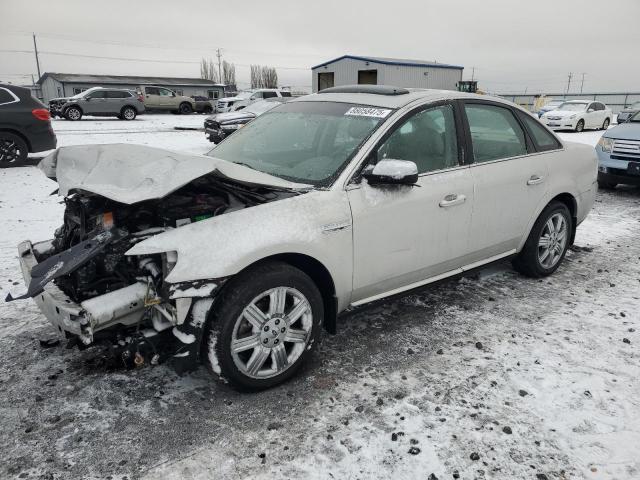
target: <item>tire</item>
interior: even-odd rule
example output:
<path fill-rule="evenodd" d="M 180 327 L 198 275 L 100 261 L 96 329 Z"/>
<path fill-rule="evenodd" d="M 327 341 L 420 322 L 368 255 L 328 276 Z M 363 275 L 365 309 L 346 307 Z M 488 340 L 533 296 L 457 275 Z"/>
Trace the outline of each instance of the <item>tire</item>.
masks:
<path fill-rule="evenodd" d="M 209 369 L 214 375 L 227 381 L 238 390 L 247 391 L 263 390 L 284 382 L 294 376 L 311 353 L 319 339 L 324 312 L 321 294 L 312 279 L 302 271 L 283 262 L 269 261 L 249 269 L 233 278 L 224 288 L 206 328 L 203 340 L 203 358 Z M 286 318 L 292 314 L 297 317 L 291 321 Z M 252 316 L 250 324 L 247 312 Z M 232 341 L 237 346 L 232 350 Z M 276 300 L 284 298 L 284 302 Z"/>
<path fill-rule="evenodd" d="M 80 108 L 75 106 L 70 106 L 65 112 L 65 118 L 68 120 L 73 121 L 77 121 L 81 119 L 83 114 L 81 109 Z"/>
<path fill-rule="evenodd" d="M 515 269 L 527 277 L 540 278 L 552 274 L 560 265 L 568 249 L 574 226 L 569 210 L 565 204 L 554 200 L 545 208 L 536 221 L 522 250 L 512 262 Z M 551 222 L 556 230 L 555 236 L 548 223 Z M 550 247 L 541 246 L 544 237 Z"/>
<path fill-rule="evenodd" d="M 136 109 L 130 106 L 125 106 L 121 111 L 120 118 L 121 118 L 125 120 L 130 121 L 135 119 L 137 115 L 137 113 Z"/>
<path fill-rule="evenodd" d="M 192 106 L 188 103 L 184 102 L 186 103 L 181 103 L 179 107 L 179 113 L 182 114 L 190 114 L 194 111 L 193 110 Z"/>
<path fill-rule="evenodd" d="M 607 130 L 610 124 L 610 119 L 608 118 L 606 118 L 602 126 L 602 130 Z"/>
<path fill-rule="evenodd" d="M 580 119 L 576 125 L 575 132 L 581 133 L 584 129 L 585 124 L 584 120 Z"/>
<path fill-rule="evenodd" d="M 213 108 L 210 106 L 205 106 L 203 110 L 203 113 L 206 114 L 212 114 L 213 112 Z"/>
<path fill-rule="evenodd" d="M 26 161 L 28 154 L 28 146 L 24 140 L 19 136 L 9 132 L 0 132 L 0 168 L 5 168 L 13 166 L 18 166 Z"/>

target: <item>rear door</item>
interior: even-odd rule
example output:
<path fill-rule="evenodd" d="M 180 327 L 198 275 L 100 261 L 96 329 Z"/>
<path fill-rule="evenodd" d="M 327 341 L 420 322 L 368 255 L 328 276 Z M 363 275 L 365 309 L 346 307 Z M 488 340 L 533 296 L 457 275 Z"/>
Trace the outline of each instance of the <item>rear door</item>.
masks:
<path fill-rule="evenodd" d="M 592 102 L 587 109 L 586 117 L 585 126 L 589 128 L 596 128 L 601 125 L 600 118 L 604 112 L 598 110 L 597 102 Z M 604 118 L 601 120 L 604 121 Z"/>
<path fill-rule="evenodd" d="M 126 92 L 114 90 L 110 90 L 106 92 L 105 109 L 103 113 L 108 114 L 119 114 L 124 103 L 124 96 Z"/>
<path fill-rule="evenodd" d="M 488 101 L 468 100 L 463 103 L 468 137 L 472 147 L 471 151 L 473 162 L 470 167 L 475 187 L 474 207 L 470 233 L 472 253 L 469 264 L 514 253 L 527 229 L 531 219 L 545 196 L 548 170 L 544 155 L 537 152 L 535 147 L 513 109 L 505 105 Z"/>
<path fill-rule="evenodd" d="M 144 87 L 145 95 L 144 102 L 146 108 L 160 108 L 161 104 L 160 99 L 160 89 L 157 87 Z"/>
<path fill-rule="evenodd" d="M 363 181 L 348 188 L 348 195 L 352 211 L 354 250 L 353 302 L 367 301 L 378 295 L 383 296 L 396 289 L 404 289 L 439 275 L 457 271 L 463 263 L 469 247 L 468 239 L 473 203 L 473 183 L 468 166 L 462 163 L 462 148 L 463 141 L 456 124 L 459 117 L 454 104 L 446 102 L 438 105 L 431 105 L 415 110 L 400 120 L 373 151 L 368 164 L 384 159 L 410 160 L 417 164 L 419 175 L 417 186 L 371 186 Z"/>

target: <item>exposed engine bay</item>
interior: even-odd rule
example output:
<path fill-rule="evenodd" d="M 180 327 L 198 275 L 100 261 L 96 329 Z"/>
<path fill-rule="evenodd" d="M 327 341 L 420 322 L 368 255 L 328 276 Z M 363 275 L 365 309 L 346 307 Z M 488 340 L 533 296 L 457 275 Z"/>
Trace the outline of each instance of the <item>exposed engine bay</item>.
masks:
<path fill-rule="evenodd" d="M 177 260 L 173 251 L 155 255 L 137 256 L 124 254 L 135 244 L 160 233 L 231 212 L 295 195 L 295 191 L 273 187 L 244 185 L 210 174 L 196 179 L 162 198 L 130 204 L 121 203 L 97 194 L 75 190 L 64 199 L 66 207 L 62 226 L 57 229 L 51 241 L 33 245 L 31 252 L 35 260 L 30 272 L 31 280 L 26 294 L 9 300 L 33 297 L 44 312 L 51 300 L 44 302 L 47 295 L 57 302 L 56 291 L 66 304 L 55 306 L 59 331 L 83 348 L 102 337 L 122 347 L 122 355 L 138 362 L 145 362 L 139 346 L 146 344 L 150 353 L 159 350 L 151 338 L 162 332 L 170 332 L 188 348 L 196 345 L 193 329 L 201 328 L 211 302 L 211 293 L 220 283 L 220 279 L 204 280 L 178 286 L 190 290 L 189 298 L 183 298 L 176 289 L 176 284 L 168 285 L 164 280 Z M 21 249 L 23 258 L 28 252 Z"/>

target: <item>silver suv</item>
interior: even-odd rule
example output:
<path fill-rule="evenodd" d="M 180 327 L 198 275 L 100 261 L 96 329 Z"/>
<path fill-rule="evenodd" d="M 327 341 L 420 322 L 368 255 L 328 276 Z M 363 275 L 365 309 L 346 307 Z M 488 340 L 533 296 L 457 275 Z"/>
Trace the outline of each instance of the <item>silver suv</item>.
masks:
<path fill-rule="evenodd" d="M 100 116 L 114 116 L 126 120 L 133 120 L 146 109 L 141 96 L 130 90 L 94 87 L 72 97 L 52 99 L 49 103 L 49 109 L 52 116 L 60 116 L 72 121 L 80 120 L 83 115 Z"/>

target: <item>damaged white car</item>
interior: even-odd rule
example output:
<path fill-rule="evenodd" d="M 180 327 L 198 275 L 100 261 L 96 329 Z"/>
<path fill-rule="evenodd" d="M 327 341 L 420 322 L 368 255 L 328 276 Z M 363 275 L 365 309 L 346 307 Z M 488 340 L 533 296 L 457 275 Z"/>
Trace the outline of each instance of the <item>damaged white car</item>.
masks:
<path fill-rule="evenodd" d="M 28 291 L 16 298 L 32 297 L 59 332 L 81 347 L 103 340 L 112 342 L 121 358 L 140 364 L 170 358 L 179 368 L 191 368 L 205 362 L 213 373 L 241 389 L 262 389 L 289 379 L 311 353 L 323 328 L 335 334 L 337 315 L 344 310 L 431 283 L 511 256 L 517 270 L 537 278 L 557 270 L 574 237 L 576 228 L 591 209 L 596 190 L 597 159 L 591 147 L 563 143 L 528 113 L 500 99 L 453 92 L 373 86 L 334 87 L 281 105 L 253 121 L 204 156 L 180 154 L 136 145 L 62 147 L 39 164 L 46 175 L 57 180 L 66 204 L 65 219 L 51 241 L 40 243 L 22 242 L 18 251 Z"/>

